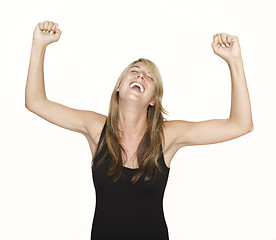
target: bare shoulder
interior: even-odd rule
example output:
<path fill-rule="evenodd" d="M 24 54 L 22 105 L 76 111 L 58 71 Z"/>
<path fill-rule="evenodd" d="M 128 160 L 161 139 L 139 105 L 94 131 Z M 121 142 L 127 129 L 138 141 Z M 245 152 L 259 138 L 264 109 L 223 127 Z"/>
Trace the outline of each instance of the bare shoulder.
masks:
<path fill-rule="evenodd" d="M 166 141 L 164 149 L 165 151 L 170 148 L 177 149 L 179 149 L 181 146 L 177 144 L 176 139 L 176 137 L 180 129 L 179 128 L 179 120 L 172 120 L 168 121 L 164 121 L 164 129 L 165 143 Z M 182 121 L 182 124 L 185 124 L 185 121 Z M 182 126 L 183 128 L 183 125 Z"/>

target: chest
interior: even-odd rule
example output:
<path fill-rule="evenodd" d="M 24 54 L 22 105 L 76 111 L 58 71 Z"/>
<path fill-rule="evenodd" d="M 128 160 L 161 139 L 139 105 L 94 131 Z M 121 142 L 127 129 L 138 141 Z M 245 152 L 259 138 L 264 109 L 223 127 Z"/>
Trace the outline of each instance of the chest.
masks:
<path fill-rule="evenodd" d="M 137 140 L 133 140 L 129 139 L 127 140 L 121 141 L 121 145 L 124 147 L 126 155 L 122 154 L 124 163 L 123 164 L 125 167 L 130 168 L 138 168 L 138 164 L 136 154 L 137 149 L 140 143 L 141 139 Z M 168 127 L 164 129 L 164 133 L 165 143 L 162 147 L 163 151 L 164 158 L 166 166 L 169 168 L 172 160 L 174 156 L 179 149 L 179 147 L 174 144 L 173 145 L 174 140 L 173 135 L 169 129 L 169 127 Z M 100 138 L 102 128 L 100 128 L 97 134 L 93 136 L 93 139 L 89 133 L 86 137 L 86 138 L 89 144 L 92 156 L 94 156 L 95 152 L 96 152 L 97 144 Z"/>
<path fill-rule="evenodd" d="M 136 168 L 140 167 L 138 165 L 137 153 L 138 147 L 140 143 L 139 141 L 135 140 L 130 140 L 130 139 L 127 141 L 121 141 L 121 144 L 125 150 L 125 155 L 122 150 L 122 154 L 123 166 L 124 166 L 128 168 Z"/>

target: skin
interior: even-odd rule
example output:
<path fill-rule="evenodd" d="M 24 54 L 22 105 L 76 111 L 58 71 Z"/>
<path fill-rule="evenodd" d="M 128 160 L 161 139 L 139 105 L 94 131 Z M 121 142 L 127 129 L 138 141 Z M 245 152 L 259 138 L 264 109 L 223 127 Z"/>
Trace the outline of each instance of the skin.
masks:
<path fill-rule="evenodd" d="M 141 138 L 146 130 L 147 120 L 147 109 L 149 105 L 154 105 L 155 103 L 154 99 L 155 91 L 155 82 L 149 77 L 151 76 L 146 67 L 144 63 L 139 62 L 134 65 L 139 67 L 132 67 L 127 73 L 123 79 L 117 91 L 119 92 L 119 108 L 118 112 L 119 116 L 119 129 L 124 133 L 120 136 L 127 141 L 134 139 Z M 143 93 L 135 91 L 134 89 L 131 89 L 129 85 L 132 81 L 136 81 L 141 83 L 145 87 L 145 91 Z"/>
<path fill-rule="evenodd" d="M 167 167 L 170 167 L 171 161 L 176 152 L 182 147 L 187 146 L 213 144 L 231 140 L 253 131 L 253 123 L 249 95 L 247 87 L 240 47 L 238 37 L 224 33 L 218 33 L 213 36 L 213 41 L 211 45 L 215 54 L 225 60 L 228 65 L 231 75 L 231 109 L 229 117 L 225 119 L 212 119 L 195 122 L 183 120 L 174 120 L 165 122 L 164 136 L 166 142 L 163 147 L 164 157 Z M 44 86 L 43 65 L 46 47 L 53 42 L 58 41 L 61 35 L 61 31 L 56 23 L 48 21 L 44 21 L 37 24 L 34 31 L 31 55 L 25 94 L 25 105 L 27 109 L 48 121 L 59 126 L 69 130 L 81 133 L 87 138 L 91 151 L 94 156 L 99 138 L 107 116 L 93 111 L 74 109 L 47 99 Z M 143 63 L 135 63 L 141 68 L 136 68 L 137 72 L 128 72 L 122 81 L 117 91 L 119 91 L 119 128 L 122 132 L 121 138 L 129 159 L 125 162 L 125 166 L 132 168 L 138 168 L 136 162 L 132 158 L 143 135 L 146 127 L 146 111 L 149 104 L 153 105 L 155 104 L 153 99 L 155 86 L 153 81 L 149 77 L 146 67 Z M 129 88 L 129 83 L 135 79 L 143 84 L 146 88 L 145 93 L 139 93 Z"/>
<path fill-rule="evenodd" d="M 139 143 L 141 140 L 147 128 L 147 107 L 155 104 L 154 98 L 155 92 L 155 84 L 145 64 L 141 62 L 138 62 L 128 71 L 122 80 L 120 85 L 117 90 L 119 93 L 119 107 L 118 111 L 119 119 L 118 124 L 119 132 L 121 143 L 126 150 L 127 154 L 127 159 L 123 159 L 123 164 L 130 168 L 138 168 L 138 166 L 135 154 Z M 139 82 L 144 86 L 145 90 L 143 93 L 139 91 L 139 92 L 129 87 L 129 84 L 134 81 Z"/>

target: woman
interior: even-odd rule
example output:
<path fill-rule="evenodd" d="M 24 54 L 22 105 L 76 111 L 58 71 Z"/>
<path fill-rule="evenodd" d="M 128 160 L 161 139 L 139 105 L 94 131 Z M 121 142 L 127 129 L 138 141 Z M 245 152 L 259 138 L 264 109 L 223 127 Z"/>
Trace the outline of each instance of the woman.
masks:
<path fill-rule="evenodd" d="M 61 32 L 56 23 L 48 21 L 37 23 L 34 33 L 26 90 L 26 106 L 30 111 L 55 124 L 64 128 L 81 133 L 87 138 L 92 152 L 92 173 L 96 194 L 96 205 L 91 233 L 91 239 L 119 240 L 128 239 L 137 240 L 156 239 L 161 240 L 169 239 L 168 231 L 163 212 L 163 197 L 173 156 L 181 147 L 195 145 L 211 144 L 225 141 L 239 137 L 253 130 L 249 96 L 246 84 L 238 37 L 224 33 L 214 35 L 212 46 L 215 53 L 226 61 L 231 71 L 232 91 L 232 100 L 230 116 L 228 119 L 214 119 L 198 122 L 193 122 L 181 120 L 165 121 L 162 114 L 166 112 L 161 103 L 163 92 L 162 80 L 158 68 L 152 61 L 142 58 L 129 64 L 120 76 L 116 84 L 111 97 L 108 116 L 91 111 L 87 111 L 70 108 L 47 99 L 45 93 L 43 75 L 43 63 L 46 46 L 51 43 L 59 40 Z"/>

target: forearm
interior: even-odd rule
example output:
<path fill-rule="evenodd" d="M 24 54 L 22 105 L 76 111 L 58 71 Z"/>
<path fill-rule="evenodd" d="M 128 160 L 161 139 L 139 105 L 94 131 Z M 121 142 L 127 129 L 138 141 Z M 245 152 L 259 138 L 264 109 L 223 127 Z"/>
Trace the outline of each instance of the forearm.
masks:
<path fill-rule="evenodd" d="M 29 106 L 35 102 L 44 99 L 46 99 L 46 95 L 44 83 L 44 78 L 43 67 L 45 54 L 46 46 L 41 44 L 38 42 L 33 41 L 32 45 L 31 52 L 29 67 L 26 85 L 25 92 L 25 107 Z"/>
<path fill-rule="evenodd" d="M 249 94 L 246 81 L 243 63 L 242 57 L 238 57 L 240 58 L 233 59 L 227 62 L 230 70 L 232 87 L 231 90 L 231 108 L 230 115 L 229 119 L 239 126 L 244 130 L 253 130 L 253 125 L 251 109 Z"/>

